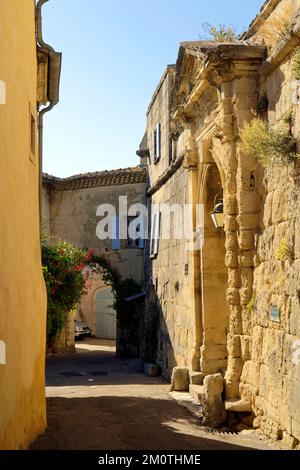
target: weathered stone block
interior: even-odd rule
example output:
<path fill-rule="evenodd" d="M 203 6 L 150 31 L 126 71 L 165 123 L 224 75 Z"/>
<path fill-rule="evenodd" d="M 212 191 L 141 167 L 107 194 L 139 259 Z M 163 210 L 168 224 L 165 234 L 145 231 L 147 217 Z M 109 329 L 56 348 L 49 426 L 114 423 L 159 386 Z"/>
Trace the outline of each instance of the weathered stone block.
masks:
<path fill-rule="evenodd" d="M 230 289 L 227 289 L 226 299 L 229 304 L 234 305 L 239 305 L 240 301 L 240 293 L 239 289 L 232 288 L 228 288 Z"/>
<path fill-rule="evenodd" d="M 228 382 L 237 382 L 241 379 L 240 378 L 243 368 L 243 360 L 240 358 L 232 358 L 234 357 L 229 356 L 228 361 L 228 365 L 225 377 L 225 381 Z"/>
<path fill-rule="evenodd" d="M 171 381 L 171 390 L 174 391 L 188 391 L 189 389 L 189 381 L 190 383 L 189 376 L 189 369 L 184 367 L 174 367 L 173 369 Z"/>
<path fill-rule="evenodd" d="M 299 337 L 300 335 L 300 302 L 298 296 L 296 297 L 292 297 L 291 302 L 291 309 L 289 321 L 289 329 L 290 333 L 294 335 Z"/>
<path fill-rule="evenodd" d="M 259 393 L 258 388 L 250 384 L 241 382 L 239 386 L 239 390 L 241 398 L 242 399 L 251 404 L 251 410 L 253 410 L 255 405 L 256 399 Z"/>
<path fill-rule="evenodd" d="M 238 269 L 233 269 L 229 268 L 228 271 L 228 283 L 229 287 L 234 288 L 239 288 L 241 285 L 241 283 L 239 271 Z"/>
<path fill-rule="evenodd" d="M 225 402 L 225 405 L 226 411 L 233 412 L 243 413 L 246 412 L 250 412 L 252 411 L 251 404 L 249 401 L 241 399 L 237 399 L 235 400 L 229 400 Z"/>
<path fill-rule="evenodd" d="M 300 219 L 299 216 L 296 220 L 295 225 L 295 257 L 296 259 L 300 259 Z"/>
<path fill-rule="evenodd" d="M 272 223 L 272 208 L 273 192 L 270 192 L 267 196 L 264 203 L 263 210 L 263 223 L 265 227 L 270 226 Z"/>
<path fill-rule="evenodd" d="M 284 432 L 283 431 L 282 443 L 284 446 L 291 450 L 295 450 L 299 443 L 299 442 L 297 439 L 289 435 L 288 433 Z"/>
<path fill-rule="evenodd" d="M 254 267 L 254 252 L 252 251 L 243 251 L 239 257 L 239 262 L 241 267 L 248 268 Z"/>
<path fill-rule="evenodd" d="M 272 204 L 272 223 L 274 224 L 278 224 L 283 221 L 287 220 L 288 199 L 285 194 L 285 189 L 281 187 L 275 189 L 273 193 Z"/>
<path fill-rule="evenodd" d="M 240 230 L 238 240 L 240 250 L 249 250 L 253 249 L 254 245 L 254 230 L 250 229 L 252 230 Z"/>
<path fill-rule="evenodd" d="M 226 421 L 226 415 L 225 406 L 222 397 L 224 386 L 224 380 L 222 374 L 215 374 L 213 375 L 209 375 L 204 378 L 203 386 L 204 390 L 204 397 L 202 405 L 206 423 L 212 426 L 218 426 Z"/>
<path fill-rule="evenodd" d="M 238 216 L 237 219 L 240 229 L 250 230 L 251 229 L 255 229 L 259 224 L 259 215 L 255 213 L 243 213 Z"/>
<path fill-rule="evenodd" d="M 240 213 L 242 214 L 255 213 L 259 210 L 260 206 L 260 200 L 256 191 L 242 191 L 238 193 L 237 202 L 238 200 L 238 208 Z"/>
<path fill-rule="evenodd" d="M 250 287 L 242 287 L 240 290 L 240 301 L 241 305 L 249 305 L 247 304 L 251 301 L 252 295 L 252 288 Z"/>
<path fill-rule="evenodd" d="M 252 359 L 256 362 L 261 362 L 262 360 L 262 355 L 263 339 L 264 329 L 260 326 L 256 325 L 253 330 L 252 343 L 252 348 L 251 355 Z"/>
<path fill-rule="evenodd" d="M 230 231 L 236 231 L 238 227 L 237 217 L 234 215 L 225 215 L 224 220 L 224 228 L 225 232 Z"/>
<path fill-rule="evenodd" d="M 259 364 L 255 362 L 250 360 L 251 361 L 246 361 L 244 365 L 241 377 L 241 382 L 249 384 L 257 388 L 259 388 L 260 378 L 260 366 Z"/>
<path fill-rule="evenodd" d="M 238 260 L 237 253 L 236 251 L 228 251 L 226 252 L 225 261 L 225 266 L 229 268 L 237 268 L 238 264 Z"/>
<path fill-rule="evenodd" d="M 144 373 L 149 376 L 152 377 L 156 377 L 160 375 L 160 368 L 155 364 L 145 363 L 144 366 Z"/>
<path fill-rule="evenodd" d="M 236 232 L 227 232 L 226 234 L 226 238 L 225 245 L 226 251 L 233 251 L 237 250 L 238 245 L 237 236 Z"/>
<path fill-rule="evenodd" d="M 225 198 L 224 199 L 224 213 L 228 215 L 236 215 L 237 213 L 237 204 L 236 195 L 234 194 L 227 194 Z"/>
<path fill-rule="evenodd" d="M 242 328 L 242 320 L 241 307 L 239 306 L 235 306 L 231 305 L 230 308 L 229 328 L 229 332 L 233 334 L 242 334 L 243 329 Z"/>
<path fill-rule="evenodd" d="M 240 337 L 241 343 L 241 349 L 242 357 L 244 361 L 249 361 L 251 358 L 252 341 L 252 337 L 251 336 L 247 336 L 243 335 Z"/>
<path fill-rule="evenodd" d="M 229 334 L 227 338 L 227 345 L 228 353 L 231 357 L 236 358 L 240 358 L 241 356 L 241 338 L 239 335 Z"/>
<path fill-rule="evenodd" d="M 259 391 L 259 395 L 265 399 L 268 399 L 269 391 L 269 369 L 267 365 L 261 365 L 260 370 L 260 374 Z"/>
<path fill-rule="evenodd" d="M 252 291 L 253 283 L 253 269 L 251 268 L 241 268 L 241 277 L 242 287 L 245 288 L 250 288 Z"/>

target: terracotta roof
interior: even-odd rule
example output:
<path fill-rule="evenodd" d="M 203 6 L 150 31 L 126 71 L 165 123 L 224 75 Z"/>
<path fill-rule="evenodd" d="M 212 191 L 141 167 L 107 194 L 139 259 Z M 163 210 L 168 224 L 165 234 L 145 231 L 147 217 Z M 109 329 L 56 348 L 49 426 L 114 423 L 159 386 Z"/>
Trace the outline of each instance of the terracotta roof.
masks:
<path fill-rule="evenodd" d="M 146 182 L 146 170 L 140 166 L 136 167 L 89 173 L 75 175 L 67 178 L 59 178 L 43 173 L 43 185 L 47 185 L 54 188 L 55 190 L 62 191 L 74 190 L 78 189 L 120 185 L 144 183 Z"/>

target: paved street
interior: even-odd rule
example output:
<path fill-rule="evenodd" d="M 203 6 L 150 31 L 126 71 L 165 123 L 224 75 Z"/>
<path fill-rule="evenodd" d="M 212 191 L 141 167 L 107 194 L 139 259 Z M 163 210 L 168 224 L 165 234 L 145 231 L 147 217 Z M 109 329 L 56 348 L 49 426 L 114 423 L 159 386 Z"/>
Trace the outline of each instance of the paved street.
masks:
<path fill-rule="evenodd" d="M 166 449 L 173 450 L 234 449 L 238 450 L 251 448 L 268 449 L 268 443 L 256 434 L 252 436 L 222 435 L 218 433 L 210 433 L 200 426 L 196 418 L 186 409 L 180 406 L 168 396 L 169 385 L 159 378 L 149 378 L 141 372 L 139 362 L 135 360 L 126 361 L 115 359 L 113 342 L 92 340 L 77 343 L 77 354 L 50 358 L 47 365 L 48 429 L 33 445 L 31 449 L 63 449 L 128 450 L 137 449 L 162 450 Z"/>

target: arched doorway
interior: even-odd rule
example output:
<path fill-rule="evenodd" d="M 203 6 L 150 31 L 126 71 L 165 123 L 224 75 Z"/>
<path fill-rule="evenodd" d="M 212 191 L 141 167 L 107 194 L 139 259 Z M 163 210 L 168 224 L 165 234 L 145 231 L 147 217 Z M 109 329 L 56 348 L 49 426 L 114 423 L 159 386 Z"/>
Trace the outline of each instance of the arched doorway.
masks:
<path fill-rule="evenodd" d="M 201 276 L 202 330 L 203 334 L 200 363 L 202 372 L 207 375 L 225 371 L 227 366 L 227 338 L 229 322 L 229 306 L 226 300 L 226 293 L 228 285 L 228 276 L 227 269 L 225 265 L 225 233 L 223 228 L 216 228 L 213 222 L 211 215 L 215 205 L 217 197 L 223 199 L 223 191 L 222 184 L 218 167 L 216 163 L 212 162 L 205 165 L 201 199 L 204 205 L 204 245 L 201 251 Z"/>
<path fill-rule="evenodd" d="M 95 314 L 95 334 L 97 338 L 116 340 L 116 323 L 117 321 L 116 312 L 114 308 L 114 304 L 115 298 L 111 288 L 107 287 L 96 291 L 95 296 L 94 308 Z"/>

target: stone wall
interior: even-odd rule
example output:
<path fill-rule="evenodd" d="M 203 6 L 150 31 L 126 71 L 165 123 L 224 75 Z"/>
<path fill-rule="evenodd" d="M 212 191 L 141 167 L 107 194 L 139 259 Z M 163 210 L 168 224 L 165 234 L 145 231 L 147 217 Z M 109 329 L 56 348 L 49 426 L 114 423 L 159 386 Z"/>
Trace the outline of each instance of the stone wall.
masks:
<path fill-rule="evenodd" d="M 267 168 L 261 175 L 261 212 L 259 228 L 256 238 L 257 253 L 254 272 L 254 308 L 249 314 L 252 328 L 250 342 L 252 348 L 242 376 L 242 382 L 251 385 L 255 390 L 256 395 L 254 410 L 258 417 L 256 421 L 267 435 L 277 439 L 283 435 L 288 444 L 296 445 L 291 436 L 300 442 L 300 365 L 299 356 L 300 320 L 300 271 L 299 230 L 300 225 L 299 162 L 292 162 L 284 166 Z M 290 53 L 271 74 L 261 79 L 260 95 L 266 94 L 269 102 L 268 121 L 271 127 L 275 129 L 282 126 L 284 116 L 292 107 L 294 115 L 293 136 L 299 138 L 300 106 L 292 103 L 292 53 Z M 278 251 L 284 242 L 288 247 L 289 254 L 278 260 Z M 273 322 L 270 315 L 272 306 L 280 309 L 280 319 Z"/>
<path fill-rule="evenodd" d="M 177 365 L 182 366 L 187 364 L 192 367 L 195 344 L 195 319 L 194 315 L 195 309 L 193 291 L 194 276 L 193 267 L 193 254 L 186 249 L 187 240 L 169 238 L 167 227 L 170 220 L 171 231 L 177 217 L 171 214 L 170 218 L 162 215 L 162 229 L 159 244 L 159 252 L 157 258 L 152 261 L 152 282 L 155 287 L 157 300 L 161 309 L 161 313 L 157 361 L 166 377 L 170 377 L 173 367 Z M 181 168 L 152 198 L 152 204 L 167 204 L 171 207 L 175 204 L 189 203 L 188 182 L 189 177 L 187 169 Z"/>
<path fill-rule="evenodd" d="M 181 164 L 186 142 L 183 138 L 177 150 L 181 163 L 173 174 L 168 175 L 163 185 L 159 183 L 160 179 L 165 177 L 167 171 L 170 167 L 170 156 L 169 139 L 171 131 L 169 106 L 171 89 L 173 84 L 174 68 L 170 66 L 166 70 L 155 92 L 147 113 L 147 126 L 148 146 L 150 155 L 148 168 L 150 184 L 152 211 L 155 212 L 158 205 L 164 204 L 165 208 L 159 207 L 161 221 L 158 252 L 151 262 L 151 277 L 149 281 L 153 288 L 154 294 L 152 300 L 156 302 L 161 313 L 160 318 L 160 327 L 158 333 L 158 348 L 157 361 L 165 377 L 170 378 L 174 366 L 190 364 L 191 368 L 194 360 L 196 340 L 194 284 L 194 254 L 187 249 L 188 241 L 180 237 L 176 238 L 176 230 L 182 231 L 182 219 L 178 218 L 178 211 L 175 206 L 179 205 L 183 210 L 184 204 L 190 204 L 190 178 L 189 171 Z M 162 130 L 161 141 L 161 159 L 156 163 L 153 159 L 153 143 L 152 138 L 153 130 L 159 121 Z"/>
<path fill-rule="evenodd" d="M 293 89 L 292 62 L 295 49 L 300 43 L 299 1 L 269 0 L 263 7 L 241 42 L 230 45 L 205 42 L 183 43 L 180 48 L 168 101 L 156 94 L 157 104 L 169 108 L 169 130 L 177 133 L 177 158 L 183 156 L 182 168 L 156 186 L 154 182 L 162 173 L 151 161 L 149 169 L 151 184 L 155 189 L 152 195 L 152 202 L 187 202 L 204 204 L 204 247 L 194 255 L 192 273 L 185 278 L 183 268 L 189 263 L 180 243 L 160 241 L 159 254 L 153 262 L 153 274 L 164 325 L 169 336 L 161 336 L 164 346 L 160 351 L 159 359 L 164 368 L 171 354 L 174 366 L 183 366 L 190 369 L 192 385 L 195 377 L 191 372 L 201 370 L 196 379 L 200 387 L 197 393 L 205 407 L 205 412 L 212 422 L 223 422 L 225 408 L 230 418 L 234 415 L 240 419 L 251 413 L 255 426 L 273 438 L 284 439 L 284 443 L 292 448 L 299 444 L 300 299 L 299 228 L 300 222 L 299 161 L 293 160 L 283 165 L 262 167 L 255 155 L 247 155 L 241 147 L 240 133 L 245 123 L 253 120 L 253 113 L 262 98 L 269 105 L 261 117 L 268 122 L 270 129 L 277 130 L 284 125 L 284 117 L 292 110 L 293 118 L 291 129 L 294 138 L 299 139 L 299 105 L 292 102 Z M 218 193 L 223 196 L 224 229 L 215 229 L 210 216 Z M 219 416 L 215 415 L 213 382 L 217 383 Z M 178 291 L 176 296 L 172 290 L 175 278 Z M 225 400 L 225 407 L 220 407 L 221 393 Z M 279 30 L 274 27 L 279 17 Z"/>

